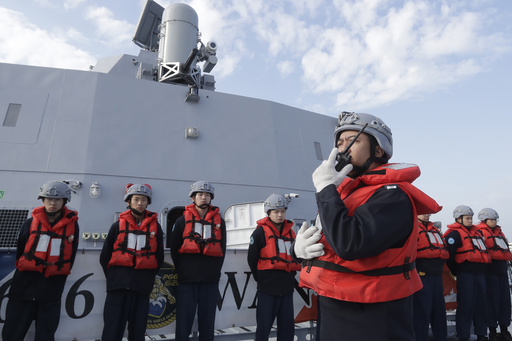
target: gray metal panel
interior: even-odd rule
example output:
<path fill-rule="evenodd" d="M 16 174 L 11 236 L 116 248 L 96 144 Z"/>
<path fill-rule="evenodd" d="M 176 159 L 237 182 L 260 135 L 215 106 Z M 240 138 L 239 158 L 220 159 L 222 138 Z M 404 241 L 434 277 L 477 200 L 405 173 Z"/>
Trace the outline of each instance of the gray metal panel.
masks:
<path fill-rule="evenodd" d="M 147 0 L 147 1 L 139 19 L 133 39 L 133 42 L 137 45 L 147 50 L 156 51 L 158 50 L 158 35 L 160 31 L 158 27 L 160 25 L 164 8 L 152 0 Z"/>
<path fill-rule="evenodd" d="M 48 98 L 48 92 L 29 89 L 6 87 L 0 87 L 0 119 L 6 114 L 10 104 L 16 103 L 20 105 L 20 110 L 15 126 L 0 126 L 0 142 L 11 143 L 15 143 L 32 144 L 36 142 L 38 137 L 40 127 L 45 110 Z"/>
<path fill-rule="evenodd" d="M 17 82 L 15 76 L 10 83 L 13 88 L 21 87 L 28 81 L 25 75 L 40 71 L 36 77 L 43 85 L 31 80 L 33 91 L 44 88 L 49 91 L 47 119 L 42 126 L 41 133 L 44 138 L 35 148 L 23 150 L 27 160 L 27 167 L 34 168 L 33 158 L 47 153 L 49 171 L 82 172 L 121 176 L 136 174 L 140 176 L 189 181 L 205 177 L 211 181 L 232 184 L 294 188 L 313 190 L 310 176 L 317 162 L 314 141 L 318 142 L 330 151 L 331 132 L 336 119 L 272 102 L 202 90 L 200 103 L 184 102 L 187 86 L 158 83 L 82 71 L 60 70 L 25 67 L 25 73 L 5 65 L 1 74 L 16 72 L 25 80 Z M 199 138 L 193 140 L 184 138 L 185 129 L 189 126 L 199 128 Z M 140 155 L 141 159 L 134 163 L 132 155 Z M 10 102 L 14 97 L 10 96 L 3 101 Z M 24 168 L 21 161 L 18 165 Z"/>

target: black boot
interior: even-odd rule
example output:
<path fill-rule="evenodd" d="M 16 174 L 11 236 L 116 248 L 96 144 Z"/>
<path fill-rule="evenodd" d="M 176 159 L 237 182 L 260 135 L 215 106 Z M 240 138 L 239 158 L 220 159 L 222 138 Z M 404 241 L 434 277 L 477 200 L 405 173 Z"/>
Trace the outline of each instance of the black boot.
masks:
<path fill-rule="evenodd" d="M 499 334 L 494 331 L 490 331 L 489 336 L 489 341 L 500 341 Z"/>
<path fill-rule="evenodd" d="M 502 341 L 512 341 L 512 336 L 510 332 L 506 329 L 501 331 L 499 340 Z"/>

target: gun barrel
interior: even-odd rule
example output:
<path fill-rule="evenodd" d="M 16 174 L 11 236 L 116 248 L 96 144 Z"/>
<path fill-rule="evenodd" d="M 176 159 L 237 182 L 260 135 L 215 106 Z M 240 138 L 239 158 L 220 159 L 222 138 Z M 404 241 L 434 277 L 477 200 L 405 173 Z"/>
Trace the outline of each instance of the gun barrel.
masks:
<path fill-rule="evenodd" d="M 196 57 L 199 51 L 197 48 L 193 48 L 187 59 L 183 65 L 182 70 L 182 72 L 187 73 L 189 72 L 190 68 Z"/>

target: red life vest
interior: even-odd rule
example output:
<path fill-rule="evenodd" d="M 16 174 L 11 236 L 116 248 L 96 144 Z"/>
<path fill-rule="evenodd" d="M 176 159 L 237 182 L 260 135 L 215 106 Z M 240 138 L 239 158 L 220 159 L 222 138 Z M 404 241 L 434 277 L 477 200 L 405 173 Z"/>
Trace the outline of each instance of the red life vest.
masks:
<path fill-rule="evenodd" d="M 46 215 L 44 205 L 34 209 L 32 213 L 32 222 L 30 228 L 30 235 L 25 246 L 23 255 L 16 262 L 16 267 L 21 271 L 36 271 L 42 273 L 47 277 L 57 275 L 69 275 L 71 268 L 71 260 L 73 253 L 73 245 L 75 229 L 75 223 L 78 219 L 77 212 L 70 210 L 65 206 L 61 210 L 62 218 L 52 227 Z"/>
<path fill-rule="evenodd" d="M 414 263 L 416 252 L 418 229 L 418 219 L 412 219 L 413 229 L 405 244 L 400 248 L 392 248 L 384 251 L 376 256 L 363 258 L 352 261 L 345 260 L 338 257 L 323 236 L 321 241 L 324 245 L 325 255 L 318 258 L 320 262 L 313 260 L 312 265 L 303 268 L 300 274 L 300 285 L 313 289 L 320 295 L 350 302 L 371 303 L 390 301 L 406 297 L 411 295 L 422 287 L 421 279 L 415 270 Z M 379 189 L 384 186 L 398 186 L 407 194 L 411 201 L 414 218 L 419 214 L 438 212 L 441 208 L 436 202 L 411 184 L 420 175 L 420 170 L 416 165 L 404 164 L 384 164 L 355 179 L 347 179 L 339 186 L 338 190 L 344 203 L 348 210 L 349 215 L 353 215 L 356 208 L 363 204 Z"/>
<path fill-rule="evenodd" d="M 294 224 L 290 220 L 285 220 L 281 234 L 279 231 L 268 217 L 262 219 L 257 221 L 257 224 L 263 228 L 265 235 L 266 245 L 260 251 L 260 257 L 257 266 L 258 270 L 283 270 L 288 272 L 295 271 L 299 271 L 301 268 L 300 264 L 293 259 L 290 253 L 291 244 L 295 238 L 295 234 L 292 228 Z"/>
<path fill-rule="evenodd" d="M 503 260 L 508 261 L 512 260 L 512 254 L 509 248 L 507 240 L 502 231 L 500 226 L 498 226 L 491 228 L 483 222 L 475 226 L 482 231 L 485 239 L 485 243 L 490 255 L 492 260 Z"/>
<path fill-rule="evenodd" d="M 133 267 L 136 269 L 154 269 L 158 268 L 158 262 L 156 256 L 158 246 L 157 239 L 158 228 L 157 219 L 157 214 L 146 210 L 145 217 L 139 226 L 135 221 L 130 210 L 120 213 L 119 224 L 119 229 L 117 238 L 114 244 L 112 255 L 107 267 L 118 266 Z"/>
<path fill-rule="evenodd" d="M 490 263 L 491 259 L 485 244 L 485 240 L 481 231 L 474 226 L 469 229 L 456 221 L 455 223 L 448 225 L 448 229 L 443 236 L 446 240 L 447 235 L 455 229 L 459 232 L 463 245 L 456 250 L 455 259 L 455 263 L 461 263 L 465 261 L 476 263 Z"/>
<path fill-rule="evenodd" d="M 434 226 L 432 222 L 428 222 L 426 227 L 421 223 L 419 223 L 419 230 L 417 250 L 417 258 L 425 258 L 430 259 L 434 258 L 447 259 L 449 258 L 449 253 L 447 247 L 443 238 L 439 230 Z"/>
<path fill-rule="evenodd" d="M 186 206 L 183 214 L 185 219 L 185 226 L 183 234 L 183 243 L 179 251 L 181 253 L 186 253 L 197 254 L 201 253 L 208 256 L 221 257 L 223 256 L 223 252 L 221 242 L 222 237 L 221 230 L 221 224 L 222 222 L 218 207 L 211 206 L 204 219 L 201 218 L 194 204 Z"/>

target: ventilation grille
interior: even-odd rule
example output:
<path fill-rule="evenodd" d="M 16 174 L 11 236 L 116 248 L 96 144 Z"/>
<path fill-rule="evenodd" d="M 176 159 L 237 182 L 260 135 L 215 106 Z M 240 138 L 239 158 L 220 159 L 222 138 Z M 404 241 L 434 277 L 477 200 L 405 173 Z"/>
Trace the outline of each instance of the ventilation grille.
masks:
<path fill-rule="evenodd" d="M 0 247 L 5 248 L 15 248 L 17 244 L 18 233 L 22 225 L 29 216 L 29 209 L 0 209 Z"/>

